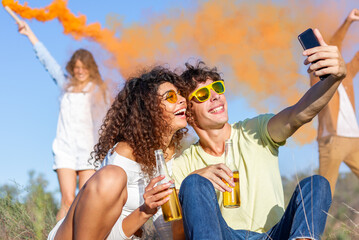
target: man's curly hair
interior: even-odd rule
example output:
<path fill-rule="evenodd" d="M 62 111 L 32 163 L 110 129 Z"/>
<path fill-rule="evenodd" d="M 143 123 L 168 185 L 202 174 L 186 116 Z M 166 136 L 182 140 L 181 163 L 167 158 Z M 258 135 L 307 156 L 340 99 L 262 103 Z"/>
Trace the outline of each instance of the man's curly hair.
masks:
<path fill-rule="evenodd" d="M 190 93 L 191 93 L 197 88 L 198 84 L 206 82 L 209 79 L 216 81 L 220 80 L 224 81 L 221 77 L 216 67 L 212 68 L 209 68 L 203 61 L 199 60 L 198 59 L 195 65 L 191 65 L 189 62 L 185 63 L 185 65 L 186 69 L 180 75 L 184 85 L 186 86 L 184 90 L 182 90 L 183 94 L 187 101 L 187 110 L 186 114 L 187 116 L 187 120 L 190 125 L 193 125 L 194 121 L 192 112 L 191 111 L 192 104 L 188 99 Z"/>
<path fill-rule="evenodd" d="M 96 163 L 103 160 L 109 150 L 118 142 L 126 142 L 133 149 L 133 153 L 136 162 L 140 164 L 143 172 L 149 176 L 153 176 L 154 170 L 156 166 L 154 151 L 158 149 L 175 148 L 180 149 L 180 142 L 187 130 L 186 128 L 178 130 L 174 135 L 169 146 L 164 146 L 163 141 L 167 133 L 171 131 L 171 127 L 163 117 L 163 110 L 164 104 L 160 102 L 162 99 L 158 94 L 158 89 L 161 84 L 167 82 L 171 83 L 181 91 L 184 89 L 183 83 L 178 75 L 166 68 L 158 66 L 151 70 L 143 73 L 138 77 L 131 78 L 125 83 L 124 87 L 118 94 L 107 114 L 99 132 L 100 134 L 99 142 L 95 145 L 93 154 Z"/>

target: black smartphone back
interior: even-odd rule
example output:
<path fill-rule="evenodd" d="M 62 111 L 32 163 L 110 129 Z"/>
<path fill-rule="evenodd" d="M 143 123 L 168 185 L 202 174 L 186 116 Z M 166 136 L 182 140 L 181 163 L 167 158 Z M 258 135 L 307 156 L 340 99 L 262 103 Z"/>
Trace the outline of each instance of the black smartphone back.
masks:
<path fill-rule="evenodd" d="M 310 28 L 309 28 L 298 36 L 298 39 L 304 50 L 319 46 L 320 46 L 320 44 L 315 35 L 312 29 Z M 323 75 L 325 76 L 320 76 L 320 80 L 324 80 L 325 78 L 329 76 L 330 75 Z"/>
<path fill-rule="evenodd" d="M 304 50 L 312 48 L 320 45 L 315 35 L 314 34 L 313 30 L 310 28 L 309 28 L 298 36 L 298 39 L 302 46 Z"/>

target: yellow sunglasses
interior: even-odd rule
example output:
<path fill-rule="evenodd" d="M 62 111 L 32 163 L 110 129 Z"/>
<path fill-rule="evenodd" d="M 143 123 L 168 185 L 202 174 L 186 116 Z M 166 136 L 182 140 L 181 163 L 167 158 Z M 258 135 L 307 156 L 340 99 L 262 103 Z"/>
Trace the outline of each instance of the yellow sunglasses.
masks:
<path fill-rule="evenodd" d="M 178 95 L 180 95 L 181 94 L 179 90 L 176 93 L 174 90 L 170 90 L 168 91 L 161 96 L 164 96 L 165 98 L 165 100 L 171 103 L 176 103 L 178 99 Z"/>
<path fill-rule="evenodd" d="M 210 98 L 211 94 L 211 89 L 215 91 L 215 92 L 219 94 L 223 94 L 225 91 L 225 86 L 223 80 L 219 80 L 212 83 L 201 88 L 200 88 L 192 93 L 189 97 L 188 99 L 189 101 L 194 97 L 200 102 L 204 102 L 208 100 Z"/>

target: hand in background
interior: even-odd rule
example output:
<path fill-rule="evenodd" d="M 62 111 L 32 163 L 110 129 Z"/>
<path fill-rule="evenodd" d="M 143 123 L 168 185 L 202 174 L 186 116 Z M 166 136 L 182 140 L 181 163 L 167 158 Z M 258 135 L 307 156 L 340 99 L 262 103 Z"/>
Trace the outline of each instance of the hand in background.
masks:
<path fill-rule="evenodd" d="M 18 29 L 19 33 L 24 35 L 28 37 L 30 41 L 33 45 L 37 43 L 38 41 L 37 37 L 36 36 L 32 31 L 28 24 L 24 21 L 20 21 L 21 22 L 17 23 L 18 25 Z"/>
<path fill-rule="evenodd" d="M 359 10 L 357 9 L 353 9 L 348 16 L 347 19 L 352 22 L 355 21 L 359 21 Z"/>
<path fill-rule="evenodd" d="M 314 73 L 315 76 L 321 76 L 329 74 L 337 80 L 341 80 L 345 78 L 346 74 L 346 68 L 344 60 L 341 55 L 339 50 L 337 46 L 331 46 L 326 44 L 318 29 L 315 29 L 314 32 L 321 46 L 320 46 L 305 50 L 303 53 L 308 58 L 304 61 L 305 65 L 312 63 L 311 64 L 308 69 L 308 73 Z"/>

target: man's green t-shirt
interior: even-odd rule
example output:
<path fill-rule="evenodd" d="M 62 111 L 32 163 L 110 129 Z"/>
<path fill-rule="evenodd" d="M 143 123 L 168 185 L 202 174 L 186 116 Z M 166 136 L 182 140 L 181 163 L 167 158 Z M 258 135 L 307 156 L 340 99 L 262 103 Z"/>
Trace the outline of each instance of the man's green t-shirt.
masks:
<path fill-rule="evenodd" d="M 274 114 L 264 114 L 251 119 L 244 120 L 231 125 L 231 137 L 233 144 L 236 165 L 239 169 L 241 206 L 238 208 L 223 208 L 223 194 L 216 190 L 217 197 L 222 215 L 229 226 L 234 229 L 242 229 L 254 231 L 262 233 L 267 231 L 279 221 L 284 212 L 284 200 L 282 183 L 278 163 L 278 147 L 284 143 L 278 144 L 273 141 L 269 135 L 267 129 L 267 123 Z M 184 178 L 194 171 L 215 164 L 224 163 L 224 154 L 219 157 L 213 156 L 205 152 L 197 142 L 184 151 L 173 163 L 173 176 L 178 190 Z"/>

